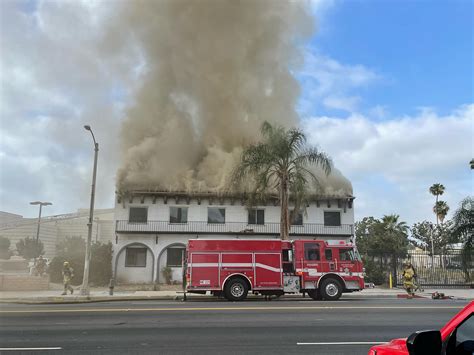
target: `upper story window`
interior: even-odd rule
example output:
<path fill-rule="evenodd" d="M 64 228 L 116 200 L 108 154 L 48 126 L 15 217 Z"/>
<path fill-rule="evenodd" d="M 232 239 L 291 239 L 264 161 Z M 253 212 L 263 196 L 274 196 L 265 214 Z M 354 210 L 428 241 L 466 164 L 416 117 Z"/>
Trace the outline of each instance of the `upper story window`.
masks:
<path fill-rule="evenodd" d="M 169 222 L 172 223 L 187 223 L 188 219 L 188 208 L 186 207 L 170 207 L 170 217 Z"/>
<path fill-rule="evenodd" d="M 148 209 L 145 207 L 130 207 L 129 212 L 129 223 L 147 223 L 148 215 Z"/>
<path fill-rule="evenodd" d="M 248 212 L 248 224 L 254 224 L 261 225 L 265 224 L 264 217 L 264 212 L 266 212 L 262 209 L 249 209 Z"/>
<path fill-rule="evenodd" d="M 341 213 L 338 211 L 325 211 L 324 214 L 324 225 L 327 226 L 341 226 Z"/>
<path fill-rule="evenodd" d="M 208 223 L 217 223 L 224 224 L 225 222 L 225 208 L 217 208 L 212 207 L 208 208 Z"/>
<path fill-rule="evenodd" d="M 290 221 L 291 225 L 303 225 L 303 213 L 302 211 L 298 211 L 295 215 L 295 211 L 291 209 L 290 214 Z"/>

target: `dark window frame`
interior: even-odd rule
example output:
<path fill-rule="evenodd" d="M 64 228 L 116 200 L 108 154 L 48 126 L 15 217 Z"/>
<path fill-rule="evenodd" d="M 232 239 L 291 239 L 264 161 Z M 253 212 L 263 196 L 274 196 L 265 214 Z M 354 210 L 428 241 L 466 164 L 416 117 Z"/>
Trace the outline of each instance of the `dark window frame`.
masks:
<path fill-rule="evenodd" d="M 125 262 L 125 267 L 135 267 L 146 268 L 147 262 L 148 252 L 147 248 L 143 247 L 126 247 Z M 132 256 L 130 252 L 133 250 L 135 252 L 139 251 L 142 252 L 144 251 L 145 256 L 143 260 L 143 266 L 142 264 L 138 265 L 138 258 L 136 255 Z M 135 258 L 134 263 L 130 263 L 132 258 Z"/>
<path fill-rule="evenodd" d="M 172 248 L 167 248 L 167 253 L 166 266 L 169 267 L 182 267 L 184 258 L 185 251 L 185 247 L 170 247 Z M 180 264 L 174 263 L 170 263 L 170 251 L 175 251 L 178 250 L 180 251 L 180 257 L 178 257 L 182 260 L 178 263 Z"/>
<path fill-rule="evenodd" d="M 226 222 L 226 210 L 225 208 L 217 207 L 208 207 L 208 211 L 207 222 L 209 224 L 225 224 Z M 210 210 L 218 210 L 223 211 L 223 218 L 224 218 L 222 222 L 218 221 L 212 221 L 210 218 Z"/>
<path fill-rule="evenodd" d="M 170 206 L 169 209 L 169 223 L 172 224 L 187 224 L 188 222 L 188 207 L 174 206 Z M 183 215 L 182 211 L 184 210 L 186 211 L 185 216 L 185 221 L 172 221 L 172 215 L 171 210 L 173 209 L 177 209 L 178 211 L 181 210 L 181 213 L 177 213 L 179 218 L 180 214 L 182 219 Z"/>
<path fill-rule="evenodd" d="M 325 253 L 324 253 L 326 261 L 331 261 L 335 258 L 333 258 L 333 254 L 332 249 L 325 249 Z M 329 253 L 329 258 L 328 256 Z"/>
<path fill-rule="evenodd" d="M 320 249 L 321 251 L 320 244 L 318 243 L 305 243 L 304 246 L 304 259 L 307 261 L 321 261 L 321 254 Z M 316 258 L 310 258 L 310 251 L 316 251 Z"/>
<path fill-rule="evenodd" d="M 293 213 L 294 213 L 294 209 L 290 211 L 290 225 L 293 226 L 303 226 L 304 222 L 303 211 L 299 211 L 297 217 L 298 218 L 291 218 Z"/>
<path fill-rule="evenodd" d="M 341 225 L 341 211 L 324 211 L 324 226 L 331 227 L 340 227 Z M 332 222 L 330 215 L 331 214 L 334 216 L 336 213 L 338 216 L 338 225 L 337 222 Z"/>
<path fill-rule="evenodd" d="M 265 225 L 265 209 L 257 208 L 250 208 L 252 209 L 248 209 L 248 225 Z M 253 214 L 253 221 L 251 221 L 251 218 Z M 259 215 L 260 213 L 260 217 Z M 260 218 L 260 222 L 259 220 Z"/>
<path fill-rule="evenodd" d="M 131 223 L 144 224 L 148 223 L 148 207 L 130 206 L 129 209 L 128 223 Z M 144 219 L 133 220 L 131 219 L 132 215 L 132 210 L 137 210 L 139 209 L 147 211 Z M 136 217 L 135 215 L 134 217 Z"/>

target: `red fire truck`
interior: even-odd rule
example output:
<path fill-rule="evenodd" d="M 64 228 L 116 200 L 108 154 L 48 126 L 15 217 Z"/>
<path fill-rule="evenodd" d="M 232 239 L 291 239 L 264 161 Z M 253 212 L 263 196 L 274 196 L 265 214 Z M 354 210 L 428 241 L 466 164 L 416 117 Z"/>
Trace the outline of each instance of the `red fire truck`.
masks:
<path fill-rule="evenodd" d="M 315 300 L 338 300 L 343 292 L 361 291 L 364 287 L 363 267 L 360 257 L 354 245 L 345 241 L 299 240 L 292 241 L 272 240 L 225 240 L 195 239 L 188 242 L 186 261 L 186 291 L 190 293 L 204 293 L 208 291 L 217 296 L 224 296 L 231 301 L 240 301 L 245 299 L 249 291 L 266 296 L 276 295 L 306 293 Z"/>

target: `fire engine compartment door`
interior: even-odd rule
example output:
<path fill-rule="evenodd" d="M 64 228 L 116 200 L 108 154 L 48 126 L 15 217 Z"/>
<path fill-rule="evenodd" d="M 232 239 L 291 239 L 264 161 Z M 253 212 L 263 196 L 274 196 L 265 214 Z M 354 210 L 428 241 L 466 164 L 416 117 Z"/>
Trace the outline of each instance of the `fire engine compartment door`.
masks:
<path fill-rule="evenodd" d="M 255 284 L 256 288 L 276 289 L 280 289 L 283 287 L 282 282 L 282 275 L 281 253 L 255 253 Z"/>
<path fill-rule="evenodd" d="M 191 253 L 190 262 L 188 266 L 190 269 L 190 282 L 189 286 L 206 288 L 219 288 L 219 253 Z"/>

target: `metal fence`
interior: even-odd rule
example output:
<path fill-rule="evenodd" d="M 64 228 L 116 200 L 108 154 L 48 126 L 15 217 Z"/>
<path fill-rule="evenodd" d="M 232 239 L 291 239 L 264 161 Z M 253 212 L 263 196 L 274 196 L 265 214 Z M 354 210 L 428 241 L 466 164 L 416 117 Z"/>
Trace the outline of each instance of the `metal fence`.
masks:
<path fill-rule="evenodd" d="M 403 280 L 402 276 L 404 263 L 410 261 L 416 271 L 418 285 L 425 287 L 473 287 L 474 283 L 474 255 L 472 255 L 469 262 L 463 254 L 461 250 L 451 250 L 445 254 L 432 256 L 427 252 L 410 252 L 406 258 L 396 260 L 395 271 L 396 275 L 397 285 L 403 285 Z"/>
<path fill-rule="evenodd" d="M 243 234 L 280 234 L 280 223 L 251 224 L 251 225 L 244 222 L 209 223 L 200 221 L 189 221 L 186 223 L 171 223 L 168 221 L 161 221 L 153 220 L 143 223 L 133 223 L 126 220 L 116 220 L 116 232 L 135 233 L 154 233 L 158 232 L 169 233 L 230 233 L 234 234 L 238 233 Z M 347 235 L 349 236 L 353 234 L 353 224 L 343 224 L 339 226 L 325 226 L 324 224 L 308 223 L 301 225 L 292 225 L 290 229 L 290 235 Z"/>

